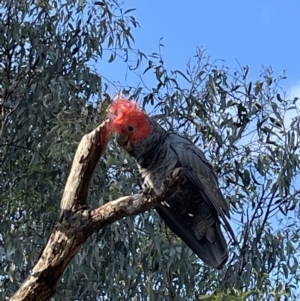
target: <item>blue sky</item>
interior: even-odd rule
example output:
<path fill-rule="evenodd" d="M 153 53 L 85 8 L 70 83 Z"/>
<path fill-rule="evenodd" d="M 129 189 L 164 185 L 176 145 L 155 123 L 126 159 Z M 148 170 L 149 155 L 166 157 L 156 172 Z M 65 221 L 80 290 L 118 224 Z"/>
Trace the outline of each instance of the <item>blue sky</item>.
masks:
<path fill-rule="evenodd" d="M 134 0 L 124 0 L 124 8 L 137 8 L 133 13 L 141 27 L 133 31 L 136 43 L 132 47 L 140 49 L 146 53 L 157 52 L 160 38 L 163 38 L 162 42 L 165 47 L 161 49 L 167 69 L 184 69 L 187 62 L 195 53 L 196 47 L 203 47 L 212 60 L 220 59 L 224 60 L 224 64 L 232 71 L 238 67 L 237 60 L 242 66 L 249 65 L 251 78 L 258 79 L 262 65 L 272 67 L 275 75 L 281 74 L 282 70 L 287 70 L 287 79 L 284 88 L 289 91 L 293 89 L 292 94 L 298 93 L 298 86 L 300 86 L 300 1 L 296 0 L 287 1 L 271 0 L 260 1 L 256 0 L 246 1 L 229 0 L 225 1 L 219 0 L 168 1 L 156 0 L 146 1 Z M 101 73 L 113 80 L 120 81 L 121 85 L 132 84 L 130 77 L 126 77 L 125 67 L 119 69 L 111 68 L 114 64 L 105 67 Z"/>

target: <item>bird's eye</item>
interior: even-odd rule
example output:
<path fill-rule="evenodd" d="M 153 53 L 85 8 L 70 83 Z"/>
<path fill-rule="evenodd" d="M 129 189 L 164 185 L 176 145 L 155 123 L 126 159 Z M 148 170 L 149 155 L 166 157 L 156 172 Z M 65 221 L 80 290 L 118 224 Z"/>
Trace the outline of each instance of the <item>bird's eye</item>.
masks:
<path fill-rule="evenodd" d="M 135 129 L 134 128 L 133 126 L 128 126 L 128 131 L 131 132 Z"/>

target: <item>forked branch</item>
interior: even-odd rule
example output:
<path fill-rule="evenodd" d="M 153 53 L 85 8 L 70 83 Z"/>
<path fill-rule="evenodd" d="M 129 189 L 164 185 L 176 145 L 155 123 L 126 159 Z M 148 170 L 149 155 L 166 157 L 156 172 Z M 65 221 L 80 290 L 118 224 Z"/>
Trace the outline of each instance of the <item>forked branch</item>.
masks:
<path fill-rule="evenodd" d="M 65 188 L 61 202 L 61 211 L 59 220 L 55 225 L 47 243 L 31 273 L 11 299 L 11 301 L 40 301 L 49 300 L 54 293 L 58 282 L 71 261 L 91 234 L 121 218 L 143 212 L 153 207 L 174 193 L 185 180 L 184 176 L 179 169 L 174 172 L 171 177 L 166 179 L 159 195 L 156 195 L 151 191 L 129 196 L 125 196 L 105 204 L 97 209 L 89 209 L 87 202 L 88 189 L 97 163 L 105 150 L 110 134 L 108 122 L 105 122 L 82 138 L 75 155 L 72 166 Z"/>

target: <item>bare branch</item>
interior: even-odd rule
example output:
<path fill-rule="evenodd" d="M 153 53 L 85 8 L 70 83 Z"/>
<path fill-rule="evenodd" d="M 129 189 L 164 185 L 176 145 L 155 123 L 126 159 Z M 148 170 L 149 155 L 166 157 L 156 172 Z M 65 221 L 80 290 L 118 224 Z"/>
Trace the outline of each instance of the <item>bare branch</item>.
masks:
<path fill-rule="evenodd" d="M 89 209 L 86 200 L 90 182 L 96 165 L 101 155 L 104 151 L 110 135 L 108 124 L 109 123 L 105 122 L 89 134 L 83 137 L 79 145 L 74 158 L 72 167 L 61 202 L 61 213 L 59 221 L 56 223 L 47 243 L 30 275 L 11 299 L 11 301 L 40 301 L 49 300 L 56 290 L 57 283 L 71 261 L 91 234 L 121 218 L 148 210 L 176 192 L 185 179 L 180 169 L 176 169 L 172 175 L 164 181 L 158 196 L 151 191 L 129 196 L 122 197 L 114 201 L 107 203 L 99 208 L 92 210 Z"/>
<path fill-rule="evenodd" d="M 61 211 L 60 216 L 62 216 L 70 211 L 76 211 L 83 208 L 87 208 L 86 200 L 91 179 L 94 173 L 96 165 L 104 151 L 110 137 L 109 122 L 105 121 L 90 133 L 85 135 L 82 139 L 77 149 L 74 159 L 71 171 L 66 184 L 61 202 Z"/>
<path fill-rule="evenodd" d="M 134 215 L 144 212 L 156 206 L 168 198 L 172 195 L 178 190 L 179 186 L 183 184 L 186 180 L 182 172 L 180 167 L 174 170 L 173 174 L 166 179 L 163 184 L 160 190 L 160 193 L 156 195 L 151 191 L 145 193 L 122 197 L 118 199 L 105 204 L 97 209 L 91 211 L 91 223 L 89 227 L 95 232 L 107 225 L 112 223 L 117 220 L 127 216 Z"/>

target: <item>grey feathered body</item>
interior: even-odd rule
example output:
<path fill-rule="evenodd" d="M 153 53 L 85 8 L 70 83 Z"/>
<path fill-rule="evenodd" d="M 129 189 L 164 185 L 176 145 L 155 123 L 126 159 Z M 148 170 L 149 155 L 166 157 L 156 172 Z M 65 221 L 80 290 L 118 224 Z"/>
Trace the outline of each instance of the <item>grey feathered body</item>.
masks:
<path fill-rule="evenodd" d="M 215 268 L 221 268 L 227 260 L 228 254 L 227 244 L 220 227 L 219 215 L 228 215 L 228 206 L 223 196 L 218 187 L 216 176 L 211 166 L 200 149 L 187 139 L 176 134 L 167 132 L 151 118 L 148 118 L 153 128 L 151 135 L 135 143 L 134 149 L 130 154 L 135 157 L 141 175 L 144 181 L 144 185 L 151 187 L 155 190 L 159 190 L 163 182 L 169 174 L 173 172 L 176 167 L 183 167 L 184 174 L 188 181 L 179 188 L 178 192 L 159 206 L 155 208 L 159 214 L 170 228 L 176 234 L 207 264 Z"/>

